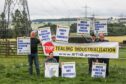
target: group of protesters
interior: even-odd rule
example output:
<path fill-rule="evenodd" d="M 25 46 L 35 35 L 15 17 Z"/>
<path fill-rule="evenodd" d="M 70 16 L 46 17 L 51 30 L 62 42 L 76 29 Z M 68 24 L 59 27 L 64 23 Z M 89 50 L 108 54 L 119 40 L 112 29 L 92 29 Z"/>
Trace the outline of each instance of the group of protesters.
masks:
<path fill-rule="evenodd" d="M 38 47 L 37 49 L 38 44 L 41 44 L 39 39 L 37 37 L 36 39 L 36 34 L 34 31 L 30 33 L 31 41 L 31 53 L 32 54 L 28 55 L 29 69 L 29 74 L 32 75 L 33 73 L 33 62 L 34 62 L 36 69 L 37 76 L 40 76 L 40 70 L 38 58 Z M 105 63 L 107 65 L 106 70 L 106 76 L 110 75 L 109 74 L 109 59 L 107 58 L 88 58 L 89 72 L 90 75 L 92 71 L 92 67 L 93 63 Z M 98 35 L 99 37 L 98 39 L 95 34 L 92 34 L 91 37 L 91 43 L 102 42 L 108 42 L 108 40 L 105 40 L 105 37 L 103 33 L 101 33 Z M 51 53 L 50 51 L 49 56 L 47 56 L 45 62 L 54 63 L 59 62 L 59 56 L 54 56 L 52 51 Z M 59 74 L 61 74 L 61 68 L 59 68 L 60 72 L 59 70 Z M 55 37 L 53 37 L 52 40 L 55 41 Z"/>

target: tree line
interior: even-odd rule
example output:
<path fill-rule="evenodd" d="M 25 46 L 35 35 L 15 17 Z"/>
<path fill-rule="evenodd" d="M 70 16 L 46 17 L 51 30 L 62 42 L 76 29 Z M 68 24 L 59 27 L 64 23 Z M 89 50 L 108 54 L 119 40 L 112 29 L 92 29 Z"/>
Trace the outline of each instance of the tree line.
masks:
<path fill-rule="evenodd" d="M 26 11 L 19 11 L 18 9 L 15 11 L 16 12 L 11 15 L 12 18 L 12 21 L 9 22 L 12 24 L 8 25 L 8 23 L 5 18 L 5 14 L 3 12 L 0 16 L 1 20 L 0 21 L 0 38 L 7 38 L 5 37 L 10 38 L 15 38 L 19 36 L 27 36 L 28 34 L 31 30 L 30 26 L 31 28 L 31 21 L 28 20 L 27 15 L 25 12 Z"/>
<path fill-rule="evenodd" d="M 30 27 L 31 23 L 32 22 L 27 19 L 27 14 L 23 11 L 16 10 L 14 14 L 12 14 L 12 20 L 11 24 L 12 28 L 5 29 L 6 26 L 8 26 L 4 23 L 6 23 L 5 18 L 5 14 L 2 13 L 0 16 L 1 20 L 0 18 L 0 38 L 7 38 L 5 37 L 11 38 L 15 38 L 21 36 L 27 36 L 28 32 L 26 31 L 32 31 L 27 27 Z M 117 36 L 126 35 L 126 26 L 124 24 L 120 23 L 110 23 L 112 24 L 108 24 L 108 35 L 111 36 Z M 52 34 L 56 34 L 56 31 L 57 25 L 55 24 L 48 23 L 43 26 L 41 26 L 38 28 L 45 27 L 51 27 Z M 76 33 L 77 29 L 77 23 L 74 23 L 70 25 L 70 33 Z"/>
<path fill-rule="evenodd" d="M 119 36 L 126 35 L 126 26 L 124 24 L 120 23 L 110 23 L 106 26 L 108 26 L 108 36 Z M 48 27 L 49 26 L 50 27 L 52 32 L 54 33 L 52 34 L 56 34 L 56 30 L 57 26 L 58 25 L 49 23 L 45 25 L 40 27 L 40 28 L 43 27 Z M 70 33 L 76 33 L 77 29 L 77 23 L 74 23 L 70 25 Z"/>

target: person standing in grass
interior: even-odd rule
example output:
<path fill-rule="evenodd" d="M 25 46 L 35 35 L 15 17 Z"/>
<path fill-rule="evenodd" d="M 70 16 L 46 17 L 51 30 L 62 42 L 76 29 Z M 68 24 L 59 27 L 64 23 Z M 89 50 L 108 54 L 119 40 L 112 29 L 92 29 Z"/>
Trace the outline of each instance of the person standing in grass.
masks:
<path fill-rule="evenodd" d="M 109 58 L 96 58 L 94 62 L 99 63 L 105 63 L 106 65 L 106 76 L 109 76 Z M 99 39 L 98 42 L 108 42 L 110 41 L 103 39 L 105 38 L 104 33 L 100 33 L 99 35 Z"/>
<path fill-rule="evenodd" d="M 92 70 L 92 63 L 95 62 L 96 59 L 94 58 L 88 58 L 88 62 L 89 66 L 88 71 L 89 69 L 89 74 L 91 74 Z M 97 39 L 95 34 L 92 34 L 91 37 L 91 43 L 95 43 L 98 42 L 98 39 Z"/>
<path fill-rule="evenodd" d="M 90 75 L 92 71 L 92 62 L 93 62 L 95 58 L 88 58 L 88 66 L 89 64 L 88 69 Z M 91 37 L 91 42 L 89 43 L 95 43 L 96 42 L 96 38 L 95 34 L 92 34 Z"/>
<path fill-rule="evenodd" d="M 106 76 L 110 75 L 109 74 L 109 58 L 100 58 L 99 57 L 98 62 L 103 63 L 107 64 L 106 65 Z M 99 36 L 99 41 L 97 42 L 109 42 L 109 41 L 104 39 L 105 37 L 104 33 L 100 33 Z"/>
<path fill-rule="evenodd" d="M 40 76 L 40 71 L 38 57 L 38 45 L 40 42 L 38 38 L 37 40 L 36 36 L 35 38 L 36 34 L 33 30 L 30 34 L 31 42 L 31 54 L 28 55 L 29 69 L 29 74 L 32 75 L 33 73 L 33 60 L 36 68 L 37 77 L 38 76 Z"/>

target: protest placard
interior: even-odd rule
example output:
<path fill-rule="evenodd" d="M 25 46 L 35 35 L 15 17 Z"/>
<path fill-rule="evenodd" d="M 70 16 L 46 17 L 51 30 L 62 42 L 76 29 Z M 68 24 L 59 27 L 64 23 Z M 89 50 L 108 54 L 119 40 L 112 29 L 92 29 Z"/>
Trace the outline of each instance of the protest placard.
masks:
<path fill-rule="evenodd" d="M 47 42 L 52 41 L 51 36 L 51 32 L 50 27 L 45 27 L 38 30 L 38 36 L 40 40 L 42 45 L 43 45 Z"/>
<path fill-rule="evenodd" d="M 108 33 L 107 28 L 107 20 L 96 20 L 94 24 L 95 28 L 94 33 L 97 34 L 102 33 L 107 34 Z"/>
<path fill-rule="evenodd" d="M 60 27 L 57 27 L 56 36 L 56 41 L 61 42 L 68 42 L 69 37 L 69 33 L 70 29 L 69 27 L 58 26 Z"/>
<path fill-rule="evenodd" d="M 45 63 L 45 77 L 48 78 L 55 77 L 59 77 L 59 63 Z"/>
<path fill-rule="evenodd" d="M 106 64 L 104 63 L 94 63 L 92 66 L 92 72 L 91 77 L 93 77 L 97 78 L 101 77 L 105 78 L 106 76 Z"/>
<path fill-rule="evenodd" d="M 86 21 L 78 20 L 77 23 L 77 34 L 90 34 L 90 31 L 91 25 L 90 21 Z"/>
<path fill-rule="evenodd" d="M 27 55 L 31 53 L 31 49 L 30 46 L 31 48 L 30 42 L 31 44 L 30 39 L 30 37 L 18 37 L 17 40 L 17 55 Z"/>
<path fill-rule="evenodd" d="M 62 77 L 65 77 L 72 78 L 76 77 L 76 69 L 75 62 L 63 62 L 61 63 L 62 69 Z"/>

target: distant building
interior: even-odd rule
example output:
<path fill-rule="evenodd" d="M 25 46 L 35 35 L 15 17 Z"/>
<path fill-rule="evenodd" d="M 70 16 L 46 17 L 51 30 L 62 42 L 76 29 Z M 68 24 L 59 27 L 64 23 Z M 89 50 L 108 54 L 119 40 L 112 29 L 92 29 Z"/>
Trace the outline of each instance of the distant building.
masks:
<path fill-rule="evenodd" d="M 111 24 L 115 23 L 119 23 L 119 22 L 118 18 L 117 18 L 112 17 L 108 19 L 108 23 L 112 23 Z"/>
<path fill-rule="evenodd" d="M 120 18 L 118 19 L 119 23 L 123 23 L 126 24 L 126 17 L 122 17 L 124 18 Z"/>

